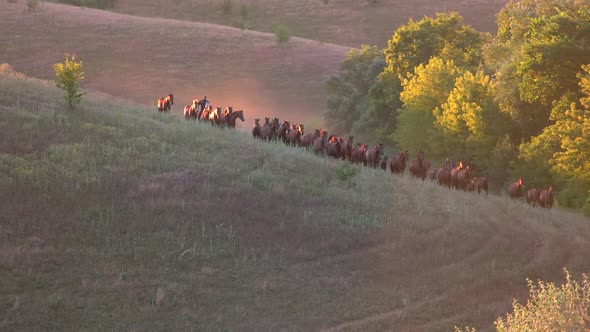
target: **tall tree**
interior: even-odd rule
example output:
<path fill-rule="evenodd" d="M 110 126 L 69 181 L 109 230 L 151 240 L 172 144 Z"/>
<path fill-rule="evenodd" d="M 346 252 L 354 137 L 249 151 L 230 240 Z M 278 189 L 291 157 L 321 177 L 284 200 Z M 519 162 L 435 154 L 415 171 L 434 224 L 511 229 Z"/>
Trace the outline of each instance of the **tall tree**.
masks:
<path fill-rule="evenodd" d="M 566 95 L 573 98 L 569 101 L 576 101 L 580 96 L 576 75 L 580 67 L 590 56 L 590 44 L 587 37 L 590 33 L 590 6 L 587 1 L 575 0 L 524 0 L 517 2 L 510 2 L 498 15 L 498 34 L 491 45 L 486 48 L 485 56 L 488 67 L 498 79 L 498 97 L 502 107 L 512 115 L 518 125 L 518 130 L 515 134 L 515 141 L 522 139 L 528 140 L 531 136 L 538 135 L 545 127 L 551 123 L 550 116 L 555 101 L 562 99 Z"/>
<path fill-rule="evenodd" d="M 454 88 L 450 93 L 446 102 L 434 110 L 436 122 L 443 130 L 445 144 L 442 150 L 448 155 L 456 155 L 470 157 L 478 161 L 478 165 L 485 169 L 491 156 L 490 152 L 496 145 L 499 139 L 506 135 L 508 127 L 508 118 L 506 114 L 502 113 L 496 101 L 490 77 L 480 71 L 475 74 L 467 71 L 455 81 Z"/>
<path fill-rule="evenodd" d="M 472 70 L 478 67 L 482 59 L 482 47 L 484 40 L 482 34 L 471 27 L 462 23 L 462 18 L 458 13 L 453 12 L 449 13 L 438 13 L 435 18 L 426 17 L 418 21 L 410 20 L 407 24 L 400 27 L 395 31 L 384 52 L 387 64 L 387 70 L 397 76 L 402 82 L 408 74 L 412 74 L 417 66 L 427 63 L 431 57 L 435 56 L 445 60 L 452 60 L 457 66 Z"/>
<path fill-rule="evenodd" d="M 444 150 L 441 154 L 440 129 L 435 124 L 434 110 L 446 102 L 449 95 L 455 84 L 456 79 L 462 75 L 463 71 L 451 60 L 444 60 L 440 58 L 434 57 L 425 65 L 420 65 L 415 68 L 415 73 L 402 82 L 403 90 L 400 96 L 403 105 L 399 112 L 397 123 L 397 129 L 394 134 L 395 140 L 400 146 L 414 153 L 422 149 L 429 154 L 434 154 L 438 157 L 444 157 Z"/>
<path fill-rule="evenodd" d="M 376 46 L 371 46 L 363 45 L 360 50 L 351 50 L 347 55 L 345 59 L 340 65 L 338 75 L 331 77 L 327 83 L 328 101 L 328 110 L 324 116 L 331 130 L 342 134 L 351 132 L 354 123 L 359 120 L 363 111 L 366 106 L 366 100 L 369 90 L 385 66 L 383 54 Z"/>

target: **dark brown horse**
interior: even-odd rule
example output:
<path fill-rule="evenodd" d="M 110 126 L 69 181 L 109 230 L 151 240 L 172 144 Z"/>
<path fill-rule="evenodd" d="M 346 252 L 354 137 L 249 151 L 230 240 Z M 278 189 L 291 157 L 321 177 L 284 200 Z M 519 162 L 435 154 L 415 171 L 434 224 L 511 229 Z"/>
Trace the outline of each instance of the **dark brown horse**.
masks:
<path fill-rule="evenodd" d="M 343 160 L 346 159 L 350 160 L 351 159 L 351 155 L 353 144 L 353 136 L 349 136 L 348 140 L 346 142 L 342 142 L 341 140 L 341 156 Z"/>
<path fill-rule="evenodd" d="M 424 158 L 424 151 L 420 150 L 416 159 L 416 160 L 411 163 L 410 168 L 410 173 L 414 176 L 423 180 L 427 177 L 426 176 L 428 170 L 425 163 Z"/>
<path fill-rule="evenodd" d="M 552 186 L 549 186 L 549 188 L 545 190 L 541 190 L 539 194 L 539 204 L 544 208 L 552 208 L 553 204 L 553 190 Z"/>
<path fill-rule="evenodd" d="M 277 128 L 274 128 L 275 138 L 276 139 L 281 141 L 287 144 L 288 142 L 289 137 L 288 136 L 291 126 L 289 121 L 284 121 L 282 125 L 279 125 L 278 120 L 278 118 L 275 118 L 274 124 Z"/>
<path fill-rule="evenodd" d="M 367 165 L 366 156 L 366 152 L 368 148 L 369 147 L 365 144 L 357 144 L 352 148 L 351 155 L 351 161 L 355 163 L 362 163 L 366 166 Z"/>
<path fill-rule="evenodd" d="M 444 186 L 451 187 L 451 174 L 449 170 L 447 168 L 443 167 L 438 170 L 437 174 L 437 178 L 439 185 Z"/>
<path fill-rule="evenodd" d="M 436 181 L 437 177 L 437 173 L 439 169 L 440 168 L 432 168 L 428 170 L 427 174 L 427 178 L 432 181 Z"/>
<path fill-rule="evenodd" d="M 471 177 L 470 165 L 467 165 L 457 172 L 456 177 L 456 188 L 459 188 L 464 190 L 468 190 L 468 186 L 471 182 L 472 178 Z"/>
<path fill-rule="evenodd" d="M 384 147 L 383 143 L 379 143 L 379 144 L 373 147 L 366 150 L 366 162 L 369 167 L 371 167 L 375 168 L 379 165 L 381 156 L 383 152 Z"/>
<path fill-rule="evenodd" d="M 325 144 L 325 149 L 326 155 L 331 156 L 329 157 L 340 158 L 341 156 L 341 141 L 338 137 L 334 136 L 330 136 L 326 145 Z"/>
<path fill-rule="evenodd" d="M 405 151 L 401 151 L 399 155 L 391 157 L 389 161 L 389 167 L 391 172 L 394 173 L 402 173 L 402 176 L 405 171 L 406 165 L 406 163 L 409 158 L 409 154 L 407 150 L 403 150 Z"/>
<path fill-rule="evenodd" d="M 245 121 L 244 115 L 243 114 L 243 110 L 238 110 L 240 111 L 232 112 L 231 114 L 227 115 L 225 121 L 226 125 L 230 128 L 235 128 L 236 124 L 236 120 L 239 119 L 243 122 Z"/>
<path fill-rule="evenodd" d="M 163 112 L 170 111 L 171 109 L 171 105 L 175 104 L 174 103 L 174 98 L 172 93 L 169 93 L 168 96 L 161 98 L 158 99 L 157 104 L 158 111 Z"/>
<path fill-rule="evenodd" d="M 252 130 L 252 134 L 254 138 L 261 138 L 261 134 L 260 119 L 255 119 L 255 123 L 253 126 Z"/>
<path fill-rule="evenodd" d="M 263 125 L 261 129 L 261 138 L 268 141 L 272 140 L 273 136 L 274 136 L 274 132 L 270 123 L 270 118 L 266 117 L 265 119 L 265 123 Z"/>
<path fill-rule="evenodd" d="M 509 185 L 508 191 L 510 198 L 514 199 L 522 197 L 524 191 L 522 178 L 519 178 L 517 182 Z"/>
<path fill-rule="evenodd" d="M 310 134 L 305 134 L 301 139 L 301 146 L 307 148 L 313 146 L 313 143 L 316 138 L 320 137 L 320 130 L 318 129 L 317 128 L 313 134 L 309 133 Z"/>
<path fill-rule="evenodd" d="M 388 159 L 386 156 L 383 156 L 380 160 L 380 164 L 379 164 L 381 169 L 384 169 L 382 170 L 387 171 Z"/>
<path fill-rule="evenodd" d="M 486 196 L 488 195 L 488 180 L 487 176 L 481 176 L 483 177 L 478 177 L 475 183 L 475 188 L 480 195 L 481 191 L 485 190 Z"/>
<path fill-rule="evenodd" d="M 325 150 L 327 132 L 324 130 L 320 130 L 320 136 L 314 139 L 313 146 L 313 147 L 315 154 L 324 154 Z"/>
<path fill-rule="evenodd" d="M 534 208 L 538 203 L 539 205 L 539 198 L 541 190 L 537 188 L 532 188 L 527 191 L 526 198 L 527 203 L 533 206 Z"/>

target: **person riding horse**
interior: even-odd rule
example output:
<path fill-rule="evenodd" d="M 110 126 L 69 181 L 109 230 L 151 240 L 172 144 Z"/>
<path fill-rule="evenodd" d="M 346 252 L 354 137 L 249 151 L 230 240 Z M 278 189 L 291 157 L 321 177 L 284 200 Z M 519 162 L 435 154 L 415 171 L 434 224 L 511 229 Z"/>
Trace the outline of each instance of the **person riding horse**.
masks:
<path fill-rule="evenodd" d="M 207 100 L 207 96 L 204 96 L 199 103 L 200 108 L 201 112 L 209 105 L 209 101 Z"/>

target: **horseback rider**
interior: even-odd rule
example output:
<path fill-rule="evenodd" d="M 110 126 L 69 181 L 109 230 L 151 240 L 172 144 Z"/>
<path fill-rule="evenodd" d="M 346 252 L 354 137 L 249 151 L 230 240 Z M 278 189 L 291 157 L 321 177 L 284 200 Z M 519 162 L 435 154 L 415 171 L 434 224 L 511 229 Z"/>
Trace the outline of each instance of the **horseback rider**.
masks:
<path fill-rule="evenodd" d="M 202 112 L 209 103 L 208 99 L 207 101 L 207 96 L 204 96 L 202 100 L 201 98 L 200 105 L 201 110 Z"/>

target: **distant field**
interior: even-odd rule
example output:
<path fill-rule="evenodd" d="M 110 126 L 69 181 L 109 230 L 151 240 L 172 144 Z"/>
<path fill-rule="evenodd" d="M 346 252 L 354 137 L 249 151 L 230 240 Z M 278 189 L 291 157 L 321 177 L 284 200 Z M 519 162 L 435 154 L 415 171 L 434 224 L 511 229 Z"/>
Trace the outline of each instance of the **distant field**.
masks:
<path fill-rule="evenodd" d="M 83 86 L 118 96 L 122 96 L 143 104 L 154 104 L 156 98 L 174 91 L 176 98 L 175 110 L 179 111 L 193 99 L 207 95 L 211 101 L 222 106 L 229 104 L 245 110 L 248 127 L 255 116 L 274 115 L 298 122 L 311 119 L 320 120 L 325 108 L 324 82 L 337 68 L 349 48 L 295 38 L 286 46 L 277 46 L 274 35 L 206 24 L 160 19 L 135 17 L 102 11 L 47 3 L 36 13 L 28 14 L 23 3 L 14 4 L 3 2 L 0 12 L 0 30 L 3 38 L 0 50 L 0 62 L 9 62 L 19 71 L 41 78 L 53 78 L 52 64 L 62 60 L 64 53 L 74 53 L 85 62 L 87 78 Z"/>
<path fill-rule="evenodd" d="M 254 30 L 263 31 L 273 31 L 273 27 L 280 23 L 286 25 L 298 36 L 357 48 L 362 44 L 375 44 L 383 47 L 398 26 L 407 22 L 409 18 L 419 19 L 426 15 L 432 15 L 441 11 L 457 11 L 465 18 L 465 22 L 484 32 L 495 32 L 497 28 L 495 16 L 508 1 L 502 0 L 331 0 L 116 0 L 115 11 L 136 15 L 162 17 L 194 21 L 209 22 L 226 25 L 235 25 L 242 22 L 242 4 L 248 7 L 246 23 Z M 222 5 L 226 1 L 231 4 L 231 11 L 225 14 Z"/>
<path fill-rule="evenodd" d="M 260 331 L 297 330 L 367 331 L 372 330 L 415 331 L 453 331 L 453 326 L 468 324 L 489 332 L 494 319 L 510 309 L 513 298 L 523 300 L 527 293 L 525 279 L 562 280 L 561 268 L 566 267 L 578 278 L 580 272 L 590 272 L 590 220 L 562 209 L 540 210 L 496 195 L 486 197 L 451 191 L 429 183 L 365 168 L 348 183 L 341 181 L 335 171 L 348 163 L 330 160 L 278 144 L 268 144 L 253 140 L 248 134 L 201 125 L 124 100 L 91 92 L 78 112 L 63 111 L 62 93 L 49 82 L 0 73 L 0 289 L 0 331 L 77 330 L 237 330 Z"/>

